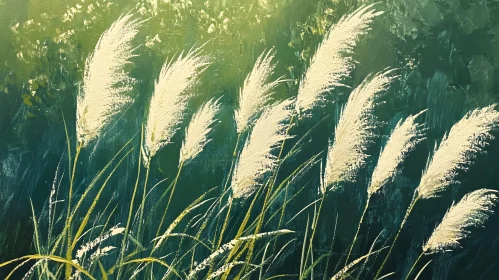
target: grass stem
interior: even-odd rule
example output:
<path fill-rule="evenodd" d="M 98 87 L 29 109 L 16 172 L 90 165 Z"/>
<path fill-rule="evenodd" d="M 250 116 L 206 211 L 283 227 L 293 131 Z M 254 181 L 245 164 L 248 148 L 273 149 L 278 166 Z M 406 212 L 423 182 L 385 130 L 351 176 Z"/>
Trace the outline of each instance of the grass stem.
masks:
<path fill-rule="evenodd" d="M 388 259 L 397 240 L 407 220 L 415 205 L 419 198 L 418 196 L 417 198 L 417 194 L 415 191 L 414 196 L 408 209 L 407 210 L 405 215 L 400 226 L 396 235 L 390 247 L 388 252 L 383 261 L 374 278 L 375 279 L 377 279 L 381 272 Z"/>
<path fill-rule="evenodd" d="M 418 257 L 415 262 L 414 262 L 407 275 L 406 276 L 405 280 L 407 280 L 411 274 L 413 270 L 423 255 L 424 253 L 422 252 Z"/>
<path fill-rule="evenodd" d="M 348 263 L 348 261 L 351 254 L 352 250 L 354 246 L 359 233 L 363 220 L 366 213 L 369 205 L 370 197 L 368 197 L 366 204 L 360 219 L 357 229 L 355 234 L 351 245 L 345 261 L 345 267 Z"/>

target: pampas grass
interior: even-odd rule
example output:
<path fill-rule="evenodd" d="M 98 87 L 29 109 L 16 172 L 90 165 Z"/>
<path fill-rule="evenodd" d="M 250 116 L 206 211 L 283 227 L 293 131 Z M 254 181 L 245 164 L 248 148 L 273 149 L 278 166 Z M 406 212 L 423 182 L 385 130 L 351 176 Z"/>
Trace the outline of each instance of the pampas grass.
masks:
<path fill-rule="evenodd" d="M 193 159 L 202 151 L 206 144 L 212 140 L 207 138 L 212 130 L 212 126 L 216 121 L 215 117 L 220 108 L 219 100 L 214 100 L 212 99 L 206 103 L 196 112 L 187 128 L 184 141 L 180 153 L 180 162 L 185 162 Z"/>
<path fill-rule="evenodd" d="M 466 171 L 472 160 L 478 154 L 484 152 L 484 149 L 494 137 L 490 132 L 499 126 L 499 112 L 494 109 L 495 105 L 491 105 L 483 108 L 474 110 L 465 115 L 461 120 L 452 127 L 448 134 L 444 136 L 440 144 L 437 148 L 422 177 L 419 185 L 416 191 L 419 198 L 429 198 L 437 196 L 441 192 L 454 183 L 458 183 L 456 177 L 459 171 Z"/>
<path fill-rule="evenodd" d="M 168 144 L 178 128 L 178 124 L 181 123 L 187 104 L 188 99 L 190 95 L 188 91 L 195 85 L 201 72 L 205 69 L 208 64 L 208 58 L 199 54 L 200 49 L 195 49 L 190 51 L 185 55 L 181 54 L 177 59 L 165 63 L 162 68 L 157 81 L 155 85 L 154 92 L 151 99 L 145 129 L 145 142 L 143 148 L 143 158 L 145 166 L 149 165 L 149 161 L 164 145 Z"/>
<path fill-rule="evenodd" d="M 205 70 L 208 64 L 208 58 L 199 54 L 201 49 L 193 49 L 184 56 L 183 52 L 176 60 L 166 61 L 159 74 L 150 103 L 147 119 L 145 126 L 144 145 L 141 146 L 144 165 L 146 166 L 146 176 L 140 209 L 139 220 L 139 236 L 142 232 L 141 227 L 145 204 L 147 183 L 149 175 L 151 158 L 164 146 L 170 142 L 183 118 L 190 95 L 189 91 L 197 82 L 200 74 Z M 176 178 L 172 183 L 174 187 L 172 189 L 171 198 L 182 167 L 180 165 Z"/>
<path fill-rule="evenodd" d="M 383 13 L 374 9 L 373 5 L 362 6 L 353 12 L 342 17 L 336 24 L 332 25 L 330 29 L 324 37 L 323 41 L 318 47 L 314 55 L 311 60 L 309 68 L 304 75 L 300 84 L 296 105 L 296 110 L 298 113 L 305 112 L 313 108 L 316 103 L 323 99 L 322 95 L 337 86 L 344 86 L 340 81 L 349 75 L 353 67 L 353 59 L 346 55 L 350 55 L 360 36 L 364 35 L 370 28 L 369 27 L 375 17 Z"/>
<path fill-rule="evenodd" d="M 124 106 L 133 100 L 124 94 L 131 90 L 134 80 L 133 78 L 129 77 L 125 71 L 125 66 L 130 63 L 130 59 L 134 56 L 133 53 L 134 48 L 131 43 L 137 33 L 141 22 L 130 14 L 121 17 L 112 24 L 101 36 L 93 53 L 89 55 L 85 63 L 83 90 L 77 95 L 77 127 L 76 131 L 78 144 L 83 147 L 100 135 L 105 125 L 109 123 L 112 117 L 118 113 Z"/>
<path fill-rule="evenodd" d="M 168 211 L 181 171 L 185 162 L 192 160 L 204 149 L 205 145 L 212 140 L 207 137 L 212 130 L 212 126 L 216 121 L 215 116 L 219 110 L 219 100 L 214 100 L 212 99 L 204 104 L 194 115 L 186 131 L 185 139 L 181 148 L 180 153 L 179 166 L 177 174 L 171 185 L 171 191 L 167 205 L 157 230 L 156 235 L 158 235 L 160 231 Z M 160 202 L 166 194 L 165 192 L 160 199 Z M 161 243 L 158 242 L 155 248 Z"/>
<path fill-rule="evenodd" d="M 396 77 L 390 69 L 367 78 L 352 92 L 340 115 L 333 139 L 328 147 L 324 170 L 320 168 L 321 198 L 307 201 L 307 195 L 314 195 L 317 179 L 309 172 L 323 153 L 316 154 L 293 170 L 279 169 L 281 158 L 299 160 L 292 155 L 303 152 L 300 144 L 308 140 L 317 125 L 312 128 L 285 154 L 283 148 L 294 120 L 314 107 L 326 93 L 342 83 L 354 66 L 350 53 L 361 35 L 365 34 L 374 18 L 380 14 L 371 6 L 364 6 L 344 17 L 327 32 L 299 86 L 297 103 L 290 99 L 270 105 L 273 92 L 283 78 L 272 79 L 276 66 L 274 50 L 264 51 L 257 59 L 239 92 L 239 102 L 234 114 L 238 139 L 230 168 L 221 182 L 195 200 L 174 219 L 169 210 L 177 186 L 183 165 L 195 159 L 211 140 L 213 127 L 221 105 L 214 98 L 202 105 L 192 117 L 185 130 L 176 177 L 172 180 L 165 178 L 156 180 L 156 185 L 149 190 L 147 186 L 152 159 L 163 146 L 171 142 L 176 132 L 184 122 L 193 87 L 208 64 L 208 57 L 202 55 L 200 49 L 193 49 L 165 63 L 156 82 L 142 129 L 139 154 L 136 158 L 137 171 L 132 194 L 125 191 L 117 206 L 111 198 L 104 209 L 96 213 L 108 186 L 123 183 L 126 177 L 113 181 L 115 173 L 130 175 L 128 168 L 122 170 L 120 166 L 132 152 L 128 145 L 134 142 L 134 136 L 93 179 L 81 181 L 84 185 L 76 205 L 72 207 L 73 184 L 79 151 L 93 139 L 98 138 L 111 118 L 133 100 L 126 95 L 135 81 L 124 73 L 133 53 L 131 43 L 141 22 L 128 15 L 122 16 L 102 35 L 96 48 L 86 61 L 84 88 L 78 97 L 77 120 L 77 144 L 75 158 L 67 129 L 69 199 L 59 200 L 58 190 L 65 172 L 57 167 L 55 179 L 50 190 L 47 209 L 43 209 L 39 217 L 43 221 L 47 215 L 48 235 L 43 235 L 32 204 L 35 254 L 0 263 L 0 267 L 15 265 L 6 278 L 11 277 L 20 267 L 31 265 L 25 277 L 78 279 L 84 276 L 91 279 L 138 278 L 236 279 L 255 278 L 258 267 L 260 278 L 293 277 L 304 278 L 331 277 L 341 279 L 351 276 L 355 268 L 385 248 L 373 252 L 378 236 L 365 256 L 350 257 L 371 198 L 396 178 L 406 157 L 424 138 L 424 126 L 415 122 L 422 112 L 398 122 L 381 152 L 367 189 L 367 200 L 343 268 L 341 256 L 336 266 L 328 268 L 335 246 L 336 224 L 330 241 L 329 234 L 318 234 L 323 227 L 320 214 L 328 189 L 337 189 L 342 182 L 355 183 L 369 158 L 368 150 L 377 136 L 378 122 L 374 113 L 382 95 Z M 469 113 L 449 131 L 428 161 L 420 183 L 391 246 L 376 276 L 380 273 L 401 231 L 418 199 L 435 197 L 457 181 L 457 174 L 465 170 L 493 138 L 492 131 L 499 123 L 499 113 L 490 106 Z M 482 226 L 499 198 L 498 191 L 481 190 L 469 194 L 451 208 L 423 248 L 423 253 L 430 254 L 458 248 L 471 226 Z M 298 228 L 307 215 L 305 228 L 280 248 L 275 239 L 284 234 L 295 233 L 282 228 L 284 217 L 292 217 L 286 225 Z M 211 179 L 200 185 L 178 185 L 184 191 L 202 191 Z M 253 197 L 248 208 L 235 207 L 231 216 L 232 203 Z M 286 265 L 301 254 L 300 265 L 286 272 Z M 318 237 L 330 243 L 329 250 L 316 247 Z M 168 179 L 169 186 L 161 187 L 159 195 L 151 191 Z M 355 272 L 358 279 L 365 275 L 365 264 Z M 107 227 L 125 218 L 125 227 Z M 217 174 L 229 166 L 217 166 L 213 171 Z M 146 204 L 146 197 L 152 197 L 150 212 Z M 57 209 L 63 200 L 68 209 Z M 144 165 L 146 169 L 145 179 L 140 172 Z M 113 236 L 121 238 L 120 243 L 114 242 Z M 140 191 L 143 200 L 135 199 Z M 60 234 L 51 233 L 61 228 Z M 211 156 L 224 156 L 217 152 Z"/>
<path fill-rule="evenodd" d="M 264 52 L 258 57 L 252 70 L 248 75 L 244 82 L 244 85 L 240 91 L 239 96 L 239 105 L 235 113 L 235 118 L 237 130 L 238 133 L 243 132 L 254 119 L 263 109 L 265 105 L 269 102 L 271 93 L 282 80 L 281 78 L 274 81 L 269 81 L 274 72 L 276 66 L 272 61 L 274 58 L 274 52 L 272 48 L 269 52 Z"/>
<path fill-rule="evenodd" d="M 263 176 L 275 168 L 276 164 L 276 157 L 272 153 L 279 145 L 282 141 L 290 137 L 285 133 L 289 125 L 285 123 L 290 119 L 292 111 L 289 107 L 294 102 L 291 98 L 265 110 L 257 121 L 251 133 L 242 150 L 234 171 L 232 182 L 233 198 L 244 198 L 250 196 L 258 187 Z"/>
<path fill-rule="evenodd" d="M 101 134 L 104 127 L 110 122 L 112 117 L 119 113 L 124 106 L 133 100 L 124 94 L 132 89 L 134 81 L 125 71 L 125 67 L 133 56 L 134 49 L 131 44 L 138 31 L 141 22 L 130 14 L 126 14 L 117 20 L 101 35 L 93 53 L 89 55 L 85 63 L 83 90 L 77 95 L 76 122 L 76 130 L 77 144 L 75 158 L 71 159 L 71 147 L 68 134 L 66 129 L 68 152 L 68 163 L 71 173 L 67 207 L 68 216 L 71 212 L 71 201 L 73 194 L 73 182 L 76 171 L 76 165 L 81 149 Z M 72 245 L 71 218 L 66 218 L 67 238 L 66 260 L 71 262 Z M 66 262 L 65 278 L 69 280 L 71 273 L 71 265 Z M 71 169 L 71 160 L 73 160 L 73 168 Z"/>
<path fill-rule="evenodd" d="M 407 117 L 404 121 L 400 120 L 392 132 L 386 144 L 379 157 L 378 162 L 373 172 L 371 182 L 367 190 L 367 200 L 351 245 L 345 263 L 347 264 L 358 235 L 372 195 L 377 192 L 388 182 L 394 179 L 395 175 L 400 170 L 400 166 L 409 153 L 414 150 L 417 144 L 418 144 L 425 139 L 424 132 L 424 125 L 416 123 L 416 120 L 425 110 L 417 114 Z"/>
<path fill-rule="evenodd" d="M 479 189 L 468 194 L 463 197 L 460 202 L 452 206 L 445 215 L 441 222 L 436 228 L 429 239 L 423 247 L 423 253 L 428 254 L 449 251 L 454 249 L 460 247 L 460 241 L 469 235 L 467 228 L 474 227 L 481 227 L 493 212 L 493 208 L 496 204 L 498 200 L 498 196 L 499 192 L 495 190 L 485 189 Z"/>
<path fill-rule="evenodd" d="M 373 77 L 366 78 L 351 94 L 342 112 L 335 131 L 334 140 L 329 149 L 325 169 L 324 180 L 325 188 L 336 189 L 339 182 L 355 182 L 357 172 L 365 163 L 368 157 L 366 150 L 373 141 L 375 135 L 373 130 L 376 128 L 376 121 L 373 112 L 378 102 L 378 98 L 382 92 L 386 90 L 395 77 L 392 74 L 393 70 L 387 70 L 387 71 L 379 73 Z"/>
<path fill-rule="evenodd" d="M 424 125 L 416 123 L 416 119 L 427 110 L 425 110 L 414 115 L 407 117 L 404 121 L 400 120 L 392 132 L 386 144 L 379 157 L 378 162 L 373 172 L 370 184 L 367 191 L 369 197 L 380 190 L 385 184 L 394 179 L 395 175 L 399 172 L 400 166 L 409 153 L 413 151 L 418 144 L 426 138 L 424 135 Z"/>
<path fill-rule="evenodd" d="M 493 209 L 498 201 L 498 191 L 489 189 L 479 189 L 464 196 L 459 203 L 452 205 L 443 218 L 440 224 L 437 226 L 428 240 L 422 247 L 422 252 L 416 260 L 406 276 L 408 278 L 423 254 L 432 254 L 442 252 L 452 251 L 453 249 L 461 247 L 460 241 L 465 238 L 470 234 L 469 228 L 474 227 L 482 227 L 488 219 L 490 215 L 494 213 Z"/>
<path fill-rule="evenodd" d="M 474 158 L 480 153 L 485 153 L 484 149 L 494 137 L 491 132 L 499 126 L 499 112 L 494 109 L 495 105 L 491 105 L 480 109 L 476 109 L 466 114 L 460 121 L 453 125 L 448 134 L 444 136 L 440 144 L 436 148 L 435 152 L 429 161 L 421 179 L 419 186 L 415 190 L 413 198 L 408 208 L 388 253 L 383 262 L 376 275 L 377 278 L 382 270 L 404 225 L 418 200 L 436 197 L 454 183 L 458 183 L 457 176 L 460 171 L 466 171 Z"/>

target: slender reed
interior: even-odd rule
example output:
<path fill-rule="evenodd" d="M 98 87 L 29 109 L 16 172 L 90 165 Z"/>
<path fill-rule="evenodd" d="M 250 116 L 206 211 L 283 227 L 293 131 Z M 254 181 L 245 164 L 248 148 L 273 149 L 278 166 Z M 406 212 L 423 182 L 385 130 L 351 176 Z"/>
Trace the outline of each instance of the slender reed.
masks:
<path fill-rule="evenodd" d="M 347 264 L 351 253 L 359 233 L 363 220 L 368 208 L 371 197 L 390 181 L 394 179 L 396 175 L 400 170 L 400 166 L 409 153 L 415 149 L 416 145 L 425 139 L 424 134 L 424 128 L 422 124 L 416 123 L 416 120 L 425 110 L 415 115 L 410 116 L 404 121 L 400 120 L 392 132 L 387 142 L 385 147 L 381 152 L 378 162 L 373 172 L 370 185 L 367 190 L 367 200 L 363 211 L 355 234 L 353 240 L 346 258 L 345 265 Z"/>
<path fill-rule="evenodd" d="M 243 86 L 240 90 L 239 97 L 239 105 L 234 114 L 238 136 L 232 158 L 231 167 L 224 185 L 224 191 L 225 191 L 233 174 L 237 156 L 241 136 L 251 123 L 264 109 L 268 103 L 275 88 L 283 81 L 281 77 L 274 81 L 270 81 L 271 77 L 274 73 L 276 64 L 272 62 L 274 59 L 274 50 L 272 49 L 267 52 L 264 51 L 257 59 L 253 68 L 246 78 Z M 229 205 L 219 237 L 217 245 L 220 246 L 227 226 L 232 207 L 233 200 L 229 198 Z"/>
<path fill-rule="evenodd" d="M 121 248 L 119 257 L 118 266 L 117 279 L 121 279 L 120 278 L 122 271 L 122 267 L 125 250 L 127 242 L 129 228 L 130 226 L 134 203 L 139 183 L 141 166 L 141 159 L 140 150 L 139 153 L 137 167 L 137 176 L 132 195 L 131 202 L 130 200 L 129 212 L 124 232 L 123 239 L 121 244 Z M 144 145 L 143 144 L 143 130 L 144 128 L 142 124 L 142 130 L 141 135 L 140 146 Z"/>
<path fill-rule="evenodd" d="M 83 89 L 77 96 L 76 127 L 77 144 L 73 167 L 71 175 L 68 203 L 67 236 L 67 242 L 66 259 L 70 262 L 72 253 L 72 245 L 71 226 L 69 216 L 71 212 L 71 200 L 77 160 L 81 150 L 92 140 L 98 137 L 114 115 L 118 114 L 122 108 L 133 100 L 123 94 L 132 89 L 134 81 L 125 71 L 125 67 L 133 56 L 134 49 L 131 43 L 137 33 L 141 22 L 130 14 L 126 14 L 117 19 L 100 37 L 93 53 L 89 55 L 85 63 Z M 70 279 L 72 267 L 66 263 L 65 278 Z M 71 162 L 71 156 L 68 152 L 68 156 Z M 68 150 L 71 147 L 68 142 Z"/>
<path fill-rule="evenodd" d="M 208 58 L 204 56 L 200 55 L 200 49 L 192 49 L 185 55 L 182 53 L 176 60 L 166 61 L 160 72 L 159 77 L 155 84 L 154 92 L 151 98 L 149 109 L 145 126 L 145 143 L 141 148 L 146 172 L 146 176 L 143 188 L 143 193 L 139 217 L 139 227 L 138 236 L 141 236 L 142 232 L 141 223 L 142 225 L 147 189 L 147 185 L 150 169 L 150 161 L 159 150 L 170 142 L 183 118 L 191 90 L 198 80 L 199 76 L 206 68 L 208 64 Z"/>

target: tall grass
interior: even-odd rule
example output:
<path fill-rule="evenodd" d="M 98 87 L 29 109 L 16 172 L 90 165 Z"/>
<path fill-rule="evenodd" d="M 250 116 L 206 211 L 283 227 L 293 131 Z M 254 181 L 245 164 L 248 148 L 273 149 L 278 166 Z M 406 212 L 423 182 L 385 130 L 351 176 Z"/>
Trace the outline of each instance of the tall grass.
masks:
<path fill-rule="evenodd" d="M 413 199 L 390 246 L 378 248 L 376 239 L 367 251 L 349 261 L 372 196 L 396 179 L 406 158 L 425 137 L 425 126 L 417 122 L 421 112 L 398 122 L 381 152 L 367 188 L 367 200 L 351 245 L 345 249 L 347 256 L 344 264 L 334 256 L 337 223 L 325 250 L 317 239 L 328 235 L 320 230 L 319 218 L 328 193 L 336 191 L 345 183 L 358 182 L 360 170 L 365 168 L 372 157 L 369 152 L 373 147 L 382 123 L 377 119 L 376 111 L 383 95 L 397 77 L 391 69 L 367 76 L 351 93 L 334 128 L 334 138 L 325 149 L 327 156 L 323 177 L 316 166 L 321 161 L 322 153 L 309 156 L 293 170 L 280 170 L 283 161 L 303 152 L 301 148 L 307 142 L 315 144 L 310 134 L 317 126 L 312 127 L 303 135 L 290 134 L 294 117 L 308 113 L 334 87 L 343 85 L 341 80 L 349 75 L 354 65 L 350 53 L 361 35 L 365 34 L 374 18 L 382 13 L 370 6 L 364 6 L 345 16 L 329 30 L 312 59 L 299 85 L 297 97 L 271 102 L 273 92 L 285 77 L 272 80 L 276 68 L 273 49 L 260 54 L 241 88 L 234 120 L 238 137 L 229 171 L 218 185 L 202 193 L 174 218 L 169 210 L 183 166 L 195 160 L 211 140 L 221 106 L 220 99 L 210 99 L 200 107 L 190 120 L 180 150 L 177 174 L 173 180 L 165 179 L 148 189 L 152 161 L 182 127 L 194 88 L 211 60 L 195 48 L 165 63 L 159 73 L 142 125 L 139 147 L 134 146 L 136 136 L 131 137 L 100 171 L 77 192 L 73 190 L 79 151 L 103 135 L 106 125 L 132 100 L 126 93 L 132 89 L 133 79 L 125 73 L 125 67 L 133 56 L 132 40 L 136 35 L 141 22 L 129 14 L 122 16 L 104 32 L 86 63 L 83 91 L 77 97 L 76 149 L 72 148 L 70 131 L 66 129 L 68 166 L 65 171 L 59 163 L 50 191 L 46 216 L 36 214 L 32 205 L 35 253 L 2 263 L 0 267 L 14 266 L 7 278 L 26 265 L 31 265 L 24 278 L 51 279 L 126 279 L 227 279 L 322 278 L 343 279 L 362 276 L 365 269 L 374 269 L 371 257 L 388 251 L 375 277 L 380 275 L 403 227 L 418 200 L 435 197 L 457 182 L 457 175 L 467 170 L 494 137 L 492 132 L 499 125 L 499 113 L 491 106 L 473 110 L 456 123 L 437 146 L 427 165 Z M 431 254 L 457 247 L 468 234 L 468 227 L 484 225 L 498 198 L 496 190 L 478 190 L 467 195 L 457 204 L 452 206 L 423 247 L 423 252 L 409 271 L 408 278 L 423 254 Z M 135 152 L 137 172 L 130 199 L 121 193 L 118 201 L 110 200 L 102 211 L 97 212 L 103 196 L 124 163 Z M 62 201 L 63 177 L 69 178 L 68 199 Z M 290 150 L 284 149 L 284 142 L 291 137 L 299 138 Z M 124 217 L 114 214 L 120 208 L 126 209 Z M 199 185 L 181 186 L 190 190 L 201 189 Z M 287 262 L 294 262 L 297 267 L 282 267 Z M 150 195 L 157 186 L 161 196 Z M 148 200 L 154 206 L 146 210 Z M 147 173 L 140 175 L 144 165 Z M 168 180 L 168 188 L 161 184 Z M 323 193 L 316 194 L 317 186 Z M 245 144 L 239 149 L 239 140 Z"/>
<path fill-rule="evenodd" d="M 349 257 L 355 244 L 358 235 L 365 215 L 367 211 L 371 197 L 378 192 L 390 181 L 394 180 L 397 173 L 400 172 L 400 166 L 409 153 L 414 150 L 419 143 L 425 139 L 423 125 L 416 123 L 416 120 L 424 111 L 417 114 L 407 117 L 404 121 L 400 120 L 393 130 L 387 142 L 380 155 L 376 166 L 373 172 L 367 191 L 367 200 L 351 245 L 345 262 L 348 263 Z"/>
<path fill-rule="evenodd" d="M 465 115 L 460 121 L 453 125 L 449 132 L 443 138 L 439 145 L 437 146 L 433 155 L 429 160 L 420 182 L 414 193 L 413 198 L 409 206 L 387 254 L 376 274 L 376 279 L 382 271 L 384 265 L 389 257 L 394 245 L 397 240 L 399 235 L 414 207 L 418 200 L 436 197 L 453 184 L 458 183 L 457 178 L 459 172 L 466 171 L 473 162 L 473 159 L 480 153 L 484 153 L 484 149 L 494 137 L 492 131 L 499 126 L 499 112 L 494 109 L 494 104 L 480 109 L 475 109 Z"/>

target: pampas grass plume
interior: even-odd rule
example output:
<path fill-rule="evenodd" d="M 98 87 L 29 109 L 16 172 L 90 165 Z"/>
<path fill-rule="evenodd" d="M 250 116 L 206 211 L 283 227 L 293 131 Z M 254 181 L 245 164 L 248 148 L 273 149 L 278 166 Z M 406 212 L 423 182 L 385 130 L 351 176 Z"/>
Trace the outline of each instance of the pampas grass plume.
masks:
<path fill-rule="evenodd" d="M 216 121 L 215 117 L 219 110 L 220 104 L 219 106 L 218 100 L 211 100 L 204 104 L 194 115 L 186 131 L 185 140 L 180 151 L 180 162 L 185 162 L 191 160 L 196 157 L 211 140 L 208 136 L 212 130 L 212 126 Z"/>
<path fill-rule="evenodd" d="M 131 90 L 133 85 L 134 79 L 128 76 L 124 69 L 126 65 L 130 63 L 130 59 L 134 56 L 131 42 L 137 33 L 141 22 L 130 14 L 122 16 L 111 25 L 101 36 L 97 44 L 93 53 L 89 55 L 85 63 L 83 90 L 77 95 L 77 140 L 79 145 L 83 147 L 101 134 L 103 127 L 109 123 L 112 117 L 118 113 L 127 104 L 131 102 L 131 99 L 123 94 Z"/>
<path fill-rule="evenodd" d="M 342 112 L 335 131 L 334 140 L 329 149 L 325 168 L 324 181 L 326 187 L 336 188 L 335 184 L 341 181 L 352 182 L 356 181 L 356 174 L 359 168 L 363 167 L 368 156 L 366 150 L 373 140 L 374 134 L 373 130 L 376 126 L 376 120 L 373 111 L 378 102 L 379 94 L 386 90 L 395 77 L 392 74 L 393 70 L 387 70 L 387 71 L 379 73 L 373 77 L 367 77 L 351 94 Z"/>
<path fill-rule="evenodd" d="M 276 157 L 272 153 L 275 148 L 288 137 L 286 131 L 290 123 L 285 123 L 290 119 L 292 111 L 289 107 L 294 102 L 291 98 L 269 108 L 267 108 L 256 122 L 249 137 L 242 150 L 234 171 L 232 182 L 233 197 L 238 198 L 244 198 L 250 196 L 259 186 L 259 180 L 276 166 Z"/>
<path fill-rule="evenodd" d="M 343 86 L 340 80 L 349 75 L 353 66 L 353 59 L 347 55 L 351 53 L 353 48 L 356 44 L 359 37 L 364 34 L 370 29 L 369 26 L 375 17 L 383 13 L 372 8 L 374 4 L 366 6 L 362 6 L 353 12 L 342 17 L 337 24 L 331 26 L 330 30 L 326 33 L 322 42 L 318 47 L 315 54 L 312 58 L 309 67 L 301 81 L 296 104 L 296 109 L 298 113 L 308 111 L 321 99 L 323 94 L 338 86 Z"/>
<path fill-rule="evenodd" d="M 369 196 L 377 192 L 388 182 L 393 179 L 400 168 L 400 166 L 409 153 L 414 150 L 417 145 L 426 138 L 424 135 L 424 125 L 416 123 L 416 119 L 427 110 L 425 110 L 414 115 L 407 117 L 404 121 L 400 120 L 392 132 L 386 144 L 379 157 L 378 162 L 374 170 L 368 192 Z"/>
<path fill-rule="evenodd" d="M 197 81 L 200 74 L 206 67 L 208 63 L 207 57 L 199 55 L 200 49 L 194 49 L 185 54 L 181 54 L 177 59 L 165 63 L 162 68 L 157 81 L 155 85 L 154 92 L 151 99 L 145 129 L 145 143 L 143 149 L 143 157 L 145 165 L 149 164 L 149 159 L 153 157 L 164 145 L 168 144 L 175 133 L 179 124 L 183 118 L 189 96 L 189 91 Z"/>
<path fill-rule="evenodd" d="M 428 165 L 426 170 L 422 176 L 420 184 L 417 189 L 418 198 L 428 198 L 438 196 L 438 194 L 452 184 L 457 182 L 456 177 L 459 171 L 466 170 L 474 157 L 479 153 L 484 152 L 484 149 L 494 137 L 490 132 L 499 125 L 499 112 L 494 109 L 494 104 L 480 109 L 476 109 L 468 113 L 458 122 L 452 127 L 448 134 L 444 136 Z"/>
<path fill-rule="evenodd" d="M 268 102 L 270 98 L 271 93 L 282 80 L 281 78 L 274 81 L 268 82 L 274 72 L 276 66 L 272 61 L 274 58 L 274 52 L 272 48 L 269 52 L 264 52 L 258 57 L 252 70 L 248 75 L 240 92 L 239 97 L 239 106 L 235 113 L 235 117 L 237 132 L 240 133 L 246 129 L 249 124 Z"/>
<path fill-rule="evenodd" d="M 493 208 L 498 200 L 498 191 L 487 189 L 479 189 L 468 194 L 462 198 L 460 202 L 452 206 L 445 215 L 441 222 L 436 228 L 429 239 L 423 247 L 423 252 L 426 254 L 447 251 L 460 247 L 460 241 L 470 233 L 467 229 L 470 227 L 478 227 L 483 226 L 485 222 L 493 212 Z"/>

